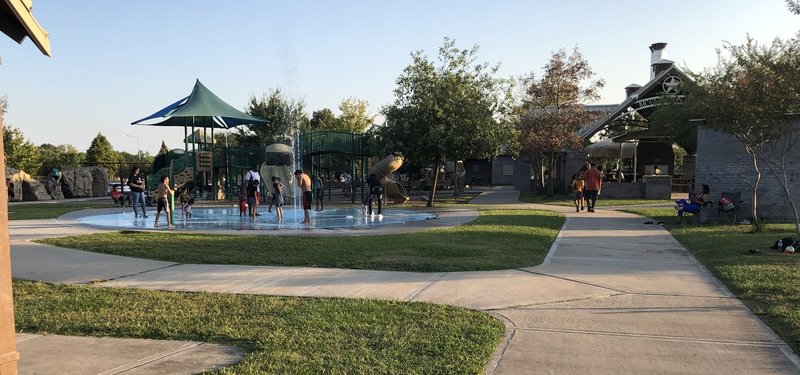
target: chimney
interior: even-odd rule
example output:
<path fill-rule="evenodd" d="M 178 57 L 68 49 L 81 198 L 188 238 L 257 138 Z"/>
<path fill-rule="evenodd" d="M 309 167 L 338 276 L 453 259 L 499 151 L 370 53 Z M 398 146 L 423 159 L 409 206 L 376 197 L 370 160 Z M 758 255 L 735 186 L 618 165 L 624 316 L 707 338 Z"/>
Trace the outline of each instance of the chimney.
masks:
<path fill-rule="evenodd" d="M 638 91 L 642 86 L 641 86 L 637 84 L 631 84 L 626 87 L 625 86 L 626 99 Z"/>
<path fill-rule="evenodd" d="M 651 61 L 650 76 L 650 80 L 654 80 L 656 73 L 654 65 L 660 61 L 663 57 L 663 52 L 667 44 L 668 43 L 661 42 L 655 43 L 649 46 L 651 53 Z"/>

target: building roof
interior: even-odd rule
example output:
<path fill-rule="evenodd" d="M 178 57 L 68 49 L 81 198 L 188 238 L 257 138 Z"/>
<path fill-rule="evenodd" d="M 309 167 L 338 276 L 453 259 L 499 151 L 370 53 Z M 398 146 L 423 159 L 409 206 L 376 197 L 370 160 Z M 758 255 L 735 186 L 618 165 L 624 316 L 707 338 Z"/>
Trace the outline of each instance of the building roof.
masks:
<path fill-rule="evenodd" d="M 639 112 L 645 112 L 648 114 L 657 106 L 662 97 L 666 95 L 678 97 L 682 97 L 677 89 L 677 85 L 682 80 L 692 80 L 690 78 L 673 64 L 673 65 L 661 72 L 653 79 L 627 98 L 618 106 L 606 116 L 592 124 L 582 128 L 577 132 L 582 139 L 588 139 L 631 110 Z"/>

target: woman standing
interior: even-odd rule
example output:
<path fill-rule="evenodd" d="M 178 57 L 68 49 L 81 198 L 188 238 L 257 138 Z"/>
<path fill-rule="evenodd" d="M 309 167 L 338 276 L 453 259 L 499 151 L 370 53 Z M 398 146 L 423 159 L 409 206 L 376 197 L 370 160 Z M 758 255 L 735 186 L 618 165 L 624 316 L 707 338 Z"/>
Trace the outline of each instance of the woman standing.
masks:
<path fill-rule="evenodd" d="M 137 204 L 141 205 L 143 219 L 148 217 L 145 211 L 145 184 L 144 180 L 140 175 L 140 170 L 138 167 L 134 167 L 131 171 L 127 183 L 131 190 L 132 196 L 131 206 L 132 206 L 136 217 L 138 217 Z"/>

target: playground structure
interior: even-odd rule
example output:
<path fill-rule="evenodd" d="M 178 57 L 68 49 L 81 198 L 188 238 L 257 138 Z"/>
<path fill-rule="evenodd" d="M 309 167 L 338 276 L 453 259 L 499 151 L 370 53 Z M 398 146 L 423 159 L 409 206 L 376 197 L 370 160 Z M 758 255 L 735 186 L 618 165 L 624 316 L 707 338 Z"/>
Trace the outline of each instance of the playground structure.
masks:
<path fill-rule="evenodd" d="M 169 176 L 174 186 L 186 186 L 196 198 L 218 200 L 236 200 L 242 192 L 245 173 L 254 166 L 258 167 L 262 180 L 261 191 L 266 193 L 272 190 L 271 177 L 279 177 L 286 187 L 282 196 L 289 201 L 294 198 L 297 188 L 293 173 L 295 169 L 302 169 L 310 175 L 328 176 L 328 180 L 324 188 L 329 200 L 334 192 L 334 171 L 343 171 L 351 174 L 354 182 L 344 187 L 352 202 L 356 202 L 356 193 L 360 193 L 362 202 L 366 197 L 365 183 L 369 172 L 380 177 L 384 186 L 385 197 L 400 205 L 410 200 L 403 186 L 393 178 L 393 173 L 403 165 L 403 158 L 398 155 L 391 155 L 368 167 L 369 158 L 375 156 L 372 145 L 372 134 L 351 133 L 334 131 L 319 131 L 299 134 L 296 142 L 287 139 L 285 144 L 281 143 L 252 147 L 237 147 L 213 146 L 203 142 L 192 150 L 172 150 L 154 165 L 154 172 L 147 177 L 148 192 L 152 195 L 162 176 Z M 337 165 L 334 159 L 345 160 Z M 297 147 L 291 147 L 291 143 L 296 143 Z"/>
<path fill-rule="evenodd" d="M 399 169 L 403 163 L 403 158 L 399 155 L 390 155 L 385 158 L 371 167 L 369 170 L 369 174 L 374 174 L 380 178 L 384 189 L 384 194 L 386 198 L 391 200 L 398 204 L 406 203 L 409 199 L 403 186 L 392 178 L 392 173 Z"/>

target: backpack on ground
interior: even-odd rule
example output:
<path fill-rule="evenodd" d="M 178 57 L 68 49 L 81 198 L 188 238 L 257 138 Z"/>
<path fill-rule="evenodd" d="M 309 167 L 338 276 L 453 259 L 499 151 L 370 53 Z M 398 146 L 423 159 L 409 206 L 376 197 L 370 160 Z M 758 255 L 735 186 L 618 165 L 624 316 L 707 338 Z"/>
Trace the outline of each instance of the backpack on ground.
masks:
<path fill-rule="evenodd" d="M 794 243 L 794 239 L 791 237 L 785 237 L 775 242 L 775 243 L 771 248 L 779 251 L 783 251 L 786 247 L 791 245 Z"/>
<path fill-rule="evenodd" d="M 718 203 L 720 208 L 724 211 L 730 211 L 734 209 L 735 208 L 735 204 L 733 202 L 730 198 L 726 196 L 722 196 L 719 201 Z"/>

